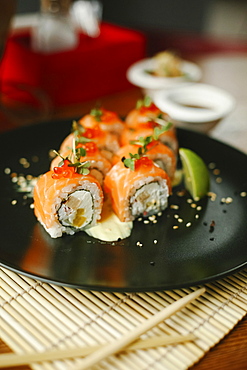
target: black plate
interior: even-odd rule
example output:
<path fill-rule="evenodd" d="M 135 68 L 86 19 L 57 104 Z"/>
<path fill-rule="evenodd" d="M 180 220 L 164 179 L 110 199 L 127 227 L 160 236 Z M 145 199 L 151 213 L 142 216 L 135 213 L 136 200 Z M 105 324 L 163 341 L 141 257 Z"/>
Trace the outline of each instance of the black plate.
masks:
<path fill-rule="evenodd" d="M 102 242 L 87 236 L 84 232 L 52 240 L 37 222 L 30 207 L 33 199 L 23 199 L 23 194 L 17 192 L 9 174 L 4 173 L 7 167 L 13 172 L 36 176 L 48 170 L 49 166 L 49 150 L 53 148 L 58 149 L 63 138 L 70 132 L 71 122 L 55 122 L 32 126 L 5 133 L 0 136 L 0 184 L 1 188 L 0 199 L 1 230 L 0 235 L 0 265 L 33 278 L 52 283 L 89 290 L 136 291 L 146 291 L 172 289 L 200 284 L 220 278 L 245 267 L 247 263 L 247 232 L 246 221 L 247 197 L 242 197 L 240 193 L 247 190 L 247 156 L 241 152 L 201 134 L 184 130 L 178 129 L 179 146 L 187 147 L 197 152 L 207 163 L 215 162 L 220 175 L 210 170 L 211 182 L 211 191 L 217 194 L 216 201 L 206 198 L 196 203 L 201 209 L 194 208 L 187 201 L 188 195 L 181 197 L 176 193 L 180 188 L 175 188 L 170 200 L 170 205 L 179 205 L 179 210 L 168 208 L 156 223 L 145 224 L 140 221 L 135 221 L 131 237 L 115 243 Z M 28 169 L 18 162 L 21 157 L 26 158 L 31 165 Z M 221 200 L 228 197 L 232 198 L 232 202 L 227 204 Z M 184 222 L 180 222 L 174 217 L 177 213 Z M 12 200 L 17 200 L 16 205 L 12 204 Z M 173 229 L 173 225 L 178 225 L 178 229 Z M 223 180 L 217 183 L 219 177 Z M 192 222 L 189 228 L 187 222 Z"/>

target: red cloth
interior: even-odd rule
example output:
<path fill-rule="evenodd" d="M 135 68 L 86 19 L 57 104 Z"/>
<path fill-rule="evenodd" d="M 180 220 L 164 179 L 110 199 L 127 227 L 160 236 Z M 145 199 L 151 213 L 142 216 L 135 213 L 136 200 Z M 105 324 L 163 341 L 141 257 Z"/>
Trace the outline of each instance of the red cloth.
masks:
<path fill-rule="evenodd" d="M 126 78 L 126 70 L 133 63 L 145 57 L 146 43 L 144 35 L 139 32 L 110 24 L 102 23 L 100 37 L 92 38 L 80 33 L 80 42 L 76 49 L 48 54 L 33 52 L 30 45 L 30 32 L 24 32 L 11 35 L 7 41 L 6 50 L 1 65 L 0 70 L 1 88 L 4 93 L 6 91 L 14 93 L 14 86 L 17 84 L 23 84 L 26 86 L 36 87 L 46 93 L 55 107 L 77 103 L 87 100 L 95 99 L 101 96 L 109 94 L 129 88 L 131 86 Z M 25 98 L 23 93 L 23 99 L 30 99 L 27 97 Z"/>

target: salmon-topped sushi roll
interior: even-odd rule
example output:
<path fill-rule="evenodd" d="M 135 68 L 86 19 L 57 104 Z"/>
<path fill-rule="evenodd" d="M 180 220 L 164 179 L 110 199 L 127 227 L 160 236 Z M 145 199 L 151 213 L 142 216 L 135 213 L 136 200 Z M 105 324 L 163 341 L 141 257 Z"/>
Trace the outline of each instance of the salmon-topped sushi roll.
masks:
<path fill-rule="evenodd" d="M 103 108 L 95 108 L 90 111 L 90 113 L 82 117 L 78 122 L 81 125 L 85 128 L 94 128 L 98 126 L 102 129 L 101 130 L 115 134 L 119 136 L 121 133 L 124 127 L 124 123 L 116 113 L 109 110 L 107 110 Z"/>
<path fill-rule="evenodd" d="M 72 150 L 73 146 L 73 141 L 84 143 L 84 142 L 91 141 L 95 143 L 103 156 L 105 156 L 110 162 L 113 155 L 120 147 L 118 139 L 116 135 L 109 132 L 106 132 L 97 127 L 94 128 L 89 128 L 76 130 L 67 136 L 63 141 L 60 147 L 59 151 L 61 155 L 69 150 Z"/>
<path fill-rule="evenodd" d="M 38 220 L 53 239 L 61 236 L 65 234 L 73 235 L 74 233 L 95 225 L 100 218 L 103 204 L 103 191 L 98 181 L 93 176 L 78 173 L 75 167 L 71 166 L 71 161 L 65 160 L 63 166 L 55 168 L 42 175 L 38 180 L 34 189 L 34 212 Z"/>
<path fill-rule="evenodd" d="M 143 100 L 138 100 L 135 108 L 130 111 L 127 115 L 125 121 L 127 127 L 133 129 L 137 130 L 137 129 L 141 128 L 142 125 L 148 122 L 162 123 L 162 120 L 164 123 L 170 121 L 170 118 L 167 113 L 161 111 L 152 101 L 147 95 Z"/>
<path fill-rule="evenodd" d="M 163 144 L 167 146 L 177 155 L 178 149 L 178 140 L 176 134 L 176 130 L 173 125 L 168 129 L 164 129 L 163 133 L 162 130 L 163 126 L 160 125 L 153 122 L 147 122 L 147 123 L 140 125 L 142 126 L 138 129 L 131 129 L 125 128 L 123 132 L 122 133 L 120 142 L 122 146 L 127 145 L 132 141 L 138 141 L 140 137 L 144 138 L 149 136 L 153 136 L 156 129 L 161 130 L 161 132 L 159 135 L 158 140 Z"/>
<path fill-rule="evenodd" d="M 90 172 L 90 175 L 94 177 L 98 180 L 101 185 L 103 184 L 103 180 L 106 174 L 112 167 L 112 163 L 102 155 L 97 146 L 94 142 L 87 142 L 83 143 L 77 143 L 75 147 L 75 154 L 73 149 L 63 153 L 62 157 L 67 158 L 73 162 L 77 160 L 80 162 L 88 162 L 88 168 Z M 57 167 L 63 164 L 63 161 L 60 155 L 56 156 L 51 163 L 50 169 L 52 170 Z"/>
<path fill-rule="evenodd" d="M 176 156 L 172 150 L 166 145 L 157 140 L 152 140 L 143 146 L 137 142 L 136 144 L 131 144 L 121 147 L 114 157 L 113 163 L 115 164 L 119 161 L 124 157 L 127 158 L 130 154 L 137 154 L 140 150 L 144 150 L 144 155 L 151 159 L 155 163 L 161 168 L 166 171 L 171 180 L 173 179 L 175 174 L 176 168 Z"/>
<path fill-rule="evenodd" d="M 144 156 L 139 159 L 128 158 L 129 162 L 120 161 L 115 164 L 105 177 L 104 185 L 106 193 L 109 193 L 112 201 L 112 206 L 115 213 L 122 222 L 132 221 L 133 220 L 140 216 L 147 216 L 155 214 L 167 208 L 168 202 L 168 198 L 171 192 L 171 186 L 170 179 L 166 172 L 159 167 L 151 160 Z"/>

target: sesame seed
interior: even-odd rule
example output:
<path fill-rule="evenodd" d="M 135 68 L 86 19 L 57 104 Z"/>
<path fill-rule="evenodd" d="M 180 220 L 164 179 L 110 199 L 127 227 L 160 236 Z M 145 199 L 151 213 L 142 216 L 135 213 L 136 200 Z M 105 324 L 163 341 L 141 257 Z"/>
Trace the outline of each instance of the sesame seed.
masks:
<path fill-rule="evenodd" d="M 213 232 L 215 228 L 215 221 L 213 220 L 210 225 L 209 232 Z"/>
<path fill-rule="evenodd" d="M 216 194 L 212 192 L 208 192 L 207 194 L 211 199 L 211 201 L 215 201 L 217 196 Z"/>
<path fill-rule="evenodd" d="M 196 214 L 195 217 L 197 219 L 199 219 L 199 214 Z"/>
<path fill-rule="evenodd" d="M 11 173 L 11 169 L 9 168 L 5 168 L 4 173 L 8 175 L 9 174 Z"/>
<path fill-rule="evenodd" d="M 217 177 L 216 180 L 217 183 L 221 183 L 222 182 L 222 178 L 221 177 Z"/>
<path fill-rule="evenodd" d="M 246 197 L 247 196 L 247 192 L 244 191 L 240 193 L 241 198 L 242 197 Z"/>
<path fill-rule="evenodd" d="M 190 197 L 188 200 L 187 198 L 187 203 L 191 204 L 193 201 Z"/>
<path fill-rule="evenodd" d="M 174 214 L 174 218 L 177 219 L 179 218 L 179 215 L 178 214 Z"/>
<path fill-rule="evenodd" d="M 174 224 L 173 229 L 178 229 L 180 227 L 176 225 L 175 226 Z"/>
<path fill-rule="evenodd" d="M 162 212 L 158 212 L 157 214 L 158 216 L 162 216 Z"/>
<path fill-rule="evenodd" d="M 216 165 L 214 162 L 210 162 L 212 163 L 209 163 L 208 167 L 210 168 L 208 169 L 213 169 L 217 166 Z"/>
<path fill-rule="evenodd" d="M 31 209 L 34 209 L 34 205 L 33 202 L 30 206 Z"/>
<path fill-rule="evenodd" d="M 156 239 L 152 241 L 154 242 L 152 243 L 157 244 L 158 241 Z"/>
<path fill-rule="evenodd" d="M 186 225 L 186 227 L 189 227 L 193 224 L 191 222 L 187 222 Z"/>
<path fill-rule="evenodd" d="M 52 149 L 51 149 L 48 154 L 49 154 L 50 159 L 51 158 L 55 158 L 56 156 L 56 155 Z"/>
<path fill-rule="evenodd" d="M 142 221 L 142 217 L 140 217 L 136 220 L 141 221 Z"/>
<path fill-rule="evenodd" d="M 183 219 L 182 218 L 178 218 L 178 222 L 181 223 L 183 222 Z"/>
<path fill-rule="evenodd" d="M 180 190 L 182 191 L 177 191 L 176 195 L 177 193 L 177 196 L 181 197 L 185 195 L 186 193 L 186 191 L 184 190 Z"/>
<path fill-rule="evenodd" d="M 176 209 L 175 210 L 179 209 L 179 206 L 174 204 L 170 205 L 171 210 L 172 209 Z"/>
<path fill-rule="evenodd" d="M 213 174 L 215 175 L 219 175 L 220 174 L 220 170 L 218 169 L 214 169 Z"/>
<path fill-rule="evenodd" d="M 150 221 L 148 220 L 144 220 L 143 223 L 145 224 L 149 224 Z"/>
<path fill-rule="evenodd" d="M 155 218 L 155 220 L 153 220 L 153 224 L 156 224 L 158 222 Z"/>
<path fill-rule="evenodd" d="M 191 208 L 196 208 L 197 206 L 197 204 L 193 203 L 191 204 Z"/>
<path fill-rule="evenodd" d="M 198 211 L 202 210 L 202 207 L 201 206 L 197 206 L 196 209 Z"/>
<path fill-rule="evenodd" d="M 27 163 L 27 159 L 25 158 L 20 158 L 19 163 L 23 165 L 23 164 Z"/>
<path fill-rule="evenodd" d="M 12 205 L 16 205 L 17 204 L 17 200 L 12 200 L 11 203 Z"/>
<path fill-rule="evenodd" d="M 234 200 L 230 197 L 227 197 L 225 203 L 228 204 L 232 203 L 233 201 Z"/>

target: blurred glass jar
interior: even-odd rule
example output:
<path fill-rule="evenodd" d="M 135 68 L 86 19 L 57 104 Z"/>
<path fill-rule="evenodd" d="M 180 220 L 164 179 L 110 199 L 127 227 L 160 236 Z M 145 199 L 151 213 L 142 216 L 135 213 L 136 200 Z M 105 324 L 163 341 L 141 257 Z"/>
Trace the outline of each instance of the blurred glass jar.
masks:
<path fill-rule="evenodd" d="M 78 36 L 74 22 L 72 20 L 70 12 L 71 0 L 41 0 L 40 11 L 40 15 L 38 23 L 32 30 L 32 47 L 34 51 L 48 53 L 72 49 L 78 45 Z"/>
<path fill-rule="evenodd" d="M 0 20 L 0 61 L 2 57 L 4 52 L 6 40 L 9 32 L 11 20 L 15 13 L 16 9 L 16 0 L 10 0 L 6 1 L 1 1 Z"/>

